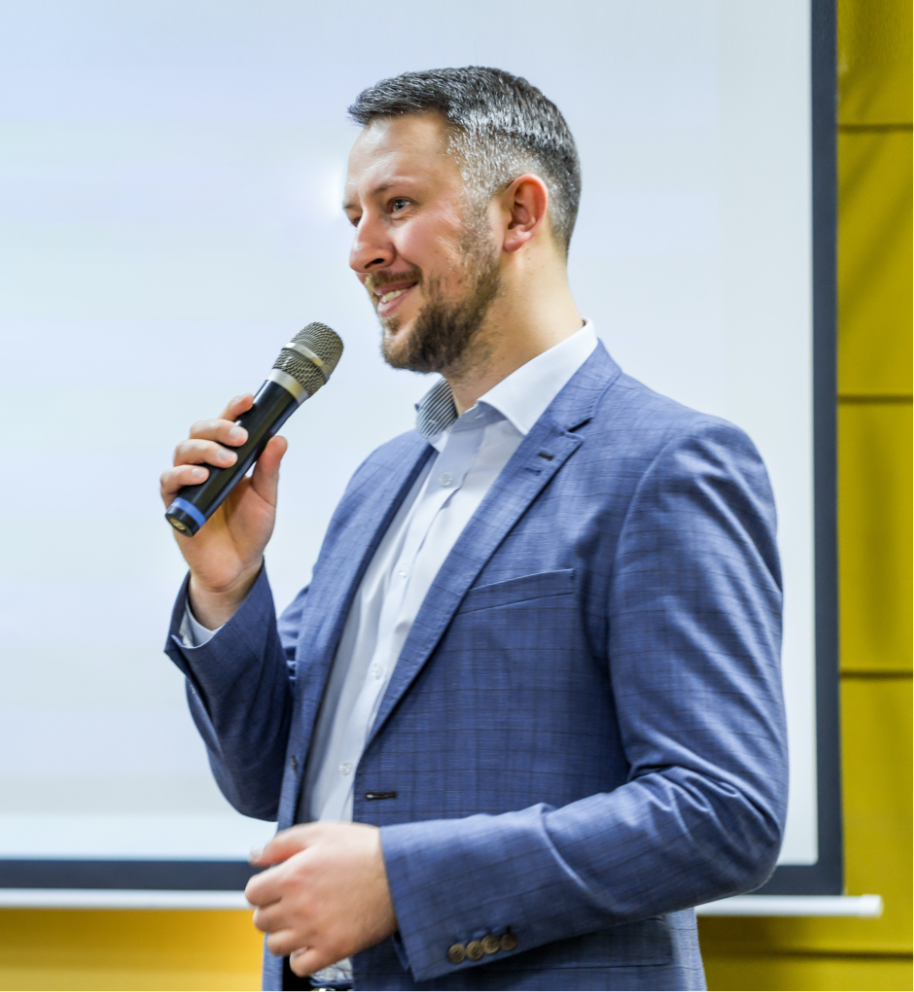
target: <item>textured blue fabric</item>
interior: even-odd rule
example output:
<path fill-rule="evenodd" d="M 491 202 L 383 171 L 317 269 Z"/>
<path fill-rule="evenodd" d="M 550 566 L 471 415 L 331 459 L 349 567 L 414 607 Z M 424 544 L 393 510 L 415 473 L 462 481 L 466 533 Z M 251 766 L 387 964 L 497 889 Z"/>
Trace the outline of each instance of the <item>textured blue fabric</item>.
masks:
<path fill-rule="evenodd" d="M 407 639 L 356 774 L 354 818 L 380 827 L 399 934 L 354 958 L 356 989 L 696 989 L 704 985 L 693 910 L 697 904 L 758 887 L 773 869 L 783 829 L 787 783 L 785 729 L 779 670 L 781 592 L 772 495 L 761 459 L 745 434 L 724 421 L 686 409 L 623 375 L 601 346 L 555 399 L 501 473 L 438 574 Z M 413 431 L 380 448 L 357 470 L 330 524 L 311 582 L 277 622 L 265 573 L 231 621 L 205 646 L 188 650 L 176 636 L 186 598 L 178 596 L 167 652 L 187 675 L 192 712 L 209 750 L 214 773 L 227 798 L 244 814 L 291 824 L 321 695 L 354 591 L 388 523 L 432 449 Z M 453 965 L 448 947 L 511 930 L 518 946 Z M 266 955 L 265 987 L 280 988 L 280 962 Z M 396 799 L 367 800 L 368 792 L 396 792 Z"/>

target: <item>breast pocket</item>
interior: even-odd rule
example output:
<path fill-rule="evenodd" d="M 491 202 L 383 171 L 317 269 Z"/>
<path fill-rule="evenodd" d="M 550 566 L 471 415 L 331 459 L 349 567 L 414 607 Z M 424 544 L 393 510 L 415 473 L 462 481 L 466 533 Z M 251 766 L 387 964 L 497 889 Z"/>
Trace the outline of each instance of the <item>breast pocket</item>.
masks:
<path fill-rule="evenodd" d="M 580 611 L 575 588 L 575 570 L 570 568 L 539 572 L 477 587 L 469 592 L 454 617 L 448 633 L 446 648 L 464 654 L 463 664 L 489 672 L 488 680 L 496 670 L 514 687 L 537 684 L 536 672 L 553 668 L 559 658 L 569 658 L 569 652 L 579 653 L 582 647 Z"/>
<path fill-rule="evenodd" d="M 573 595 L 575 590 L 575 570 L 571 568 L 551 570 L 529 574 L 494 583 L 472 588 L 464 599 L 458 612 L 464 614 L 478 611 L 529 603 L 533 604 L 538 600 L 544 600 Z"/>

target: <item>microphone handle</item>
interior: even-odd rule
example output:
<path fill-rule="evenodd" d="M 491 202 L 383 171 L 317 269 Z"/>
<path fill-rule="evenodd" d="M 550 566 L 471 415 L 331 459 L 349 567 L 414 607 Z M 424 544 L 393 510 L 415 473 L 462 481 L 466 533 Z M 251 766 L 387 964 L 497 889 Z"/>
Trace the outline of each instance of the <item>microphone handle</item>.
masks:
<path fill-rule="evenodd" d="M 248 431 L 248 438 L 243 445 L 232 449 L 237 455 L 237 461 L 231 466 L 220 468 L 207 465 L 209 476 L 203 483 L 182 487 L 165 514 L 166 520 L 181 533 L 192 537 L 215 511 L 260 455 L 268 442 L 297 408 L 299 404 L 297 398 L 281 385 L 268 378 L 259 390 L 250 409 L 241 415 L 236 422 Z"/>

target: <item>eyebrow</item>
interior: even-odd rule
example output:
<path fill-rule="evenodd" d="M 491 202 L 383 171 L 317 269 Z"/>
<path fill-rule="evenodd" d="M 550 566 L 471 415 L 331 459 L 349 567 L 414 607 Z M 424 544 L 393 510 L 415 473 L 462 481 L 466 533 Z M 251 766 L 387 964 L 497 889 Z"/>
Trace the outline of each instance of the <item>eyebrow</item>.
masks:
<path fill-rule="evenodd" d="M 372 197 L 382 194 L 394 186 L 400 184 L 410 182 L 407 179 L 398 177 L 380 184 L 369 191 L 369 196 Z M 355 209 L 357 205 L 349 201 L 344 201 L 342 205 L 343 210 Z"/>

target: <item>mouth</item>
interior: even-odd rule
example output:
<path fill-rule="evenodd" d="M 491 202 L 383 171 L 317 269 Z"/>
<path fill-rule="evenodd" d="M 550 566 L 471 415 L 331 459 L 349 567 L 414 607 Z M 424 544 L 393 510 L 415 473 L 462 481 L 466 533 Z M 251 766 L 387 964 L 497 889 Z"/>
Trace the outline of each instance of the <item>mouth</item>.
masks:
<path fill-rule="evenodd" d="M 377 311 L 382 319 L 388 317 L 403 304 L 404 300 L 410 295 L 418 284 L 419 280 L 413 276 L 402 280 L 384 282 L 371 287 L 370 291 L 374 298 Z"/>

